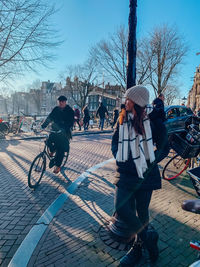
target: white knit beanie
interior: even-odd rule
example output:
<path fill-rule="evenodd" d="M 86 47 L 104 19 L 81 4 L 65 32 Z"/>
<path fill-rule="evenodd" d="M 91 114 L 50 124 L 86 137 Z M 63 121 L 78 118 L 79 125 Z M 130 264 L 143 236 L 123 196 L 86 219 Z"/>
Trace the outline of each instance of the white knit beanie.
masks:
<path fill-rule="evenodd" d="M 148 103 L 149 105 L 149 92 L 146 87 L 140 85 L 136 85 L 128 89 L 125 94 L 125 97 L 128 98 L 138 105 L 142 107 L 145 107 Z"/>

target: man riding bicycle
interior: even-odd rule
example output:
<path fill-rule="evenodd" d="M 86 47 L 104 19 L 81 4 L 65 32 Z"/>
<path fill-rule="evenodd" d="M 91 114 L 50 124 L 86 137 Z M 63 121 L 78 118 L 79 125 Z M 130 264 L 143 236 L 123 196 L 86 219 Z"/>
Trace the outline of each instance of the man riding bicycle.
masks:
<path fill-rule="evenodd" d="M 54 158 L 50 161 L 49 167 L 52 168 L 51 167 L 55 166 L 53 172 L 57 174 L 58 173 L 60 172 L 60 167 L 62 163 L 64 157 L 64 153 L 69 151 L 69 140 L 72 138 L 71 131 L 74 121 L 74 112 L 72 108 L 66 103 L 67 99 L 65 96 L 61 96 L 57 98 L 58 102 L 58 106 L 55 107 L 48 116 L 43 124 L 41 125 L 42 129 L 46 128 L 50 122 L 52 122 L 52 126 L 51 126 L 53 131 L 52 134 L 51 132 L 47 141 L 47 146 L 49 147 L 50 151 L 50 156 L 53 156 L 54 153 L 56 153 Z"/>

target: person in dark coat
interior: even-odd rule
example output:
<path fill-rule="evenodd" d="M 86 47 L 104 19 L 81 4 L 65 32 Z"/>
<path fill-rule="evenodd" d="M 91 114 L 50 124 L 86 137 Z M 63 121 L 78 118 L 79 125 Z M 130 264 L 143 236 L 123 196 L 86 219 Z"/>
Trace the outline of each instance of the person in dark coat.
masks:
<path fill-rule="evenodd" d="M 113 117 L 112 128 L 113 128 L 117 121 L 119 116 L 119 111 L 116 107 L 113 111 Z"/>
<path fill-rule="evenodd" d="M 157 243 L 158 239 L 158 235 L 156 231 L 148 231 L 149 215 L 149 206 L 153 190 L 161 189 L 161 178 L 157 163 L 166 157 L 169 151 L 166 127 L 159 118 L 150 121 L 148 114 L 152 111 L 152 107 L 148 106 L 149 100 L 149 92 L 145 87 L 137 85 L 127 90 L 126 95 L 126 113 L 122 120 L 118 123 L 112 138 L 112 152 L 116 160 L 117 170 L 115 184 L 116 184 L 115 195 L 115 214 L 125 223 L 140 242 L 135 242 L 133 247 L 130 250 L 120 261 L 121 266 L 133 266 L 142 258 L 142 251 L 141 242 L 152 262 L 156 261 L 158 257 L 158 248 Z M 154 143 L 156 146 L 156 151 L 154 153 Z"/>
<path fill-rule="evenodd" d="M 66 104 L 67 99 L 65 96 L 61 96 L 59 97 L 58 98 L 58 106 L 55 107 L 48 116 L 44 122 L 41 126 L 43 129 L 47 127 L 49 123 L 52 123 L 52 131 L 55 131 L 51 133 L 50 133 L 49 137 L 47 141 L 47 146 L 49 147 L 50 151 L 50 156 L 53 156 L 53 153 L 56 153 L 55 158 L 51 161 L 50 162 L 50 168 L 54 166 L 55 164 L 54 173 L 58 173 L 64 157 L 64 153 L 65 151 L 69 152 L 69 141 L 72 137 L 71 132 L 74 122 L 74 112 L 70 106 Z"/>
<path fill-rule="evenodd" d="M 86 105 L 83 109 L 84 119 L 83 117 L 84 130 L 88 130 L 90 118 L 88 106 Z"/>
<path fill-rule="evenodd" d="M 79 127 L 79 131 L 81 131 L 80 118 L 80 112 L 76 105 L 74 105 L 74 130 L 75 128 L 75 124 L 77 123 Z"/>
<path fill-rule="evenodd" d="M 99 125 L 99 129 L 103 130 L 105 118 L 106 114 L 107 114 L 108 117 L 109 115 L 107 109 L 103 104 L 101 101 L 100 105 L 97 110 L 96 115 L 97 116 L 101 117 L 100 118 Z"/>
<path fill-rule="evenodd" d="M 154 98 L 153 105 L 153 111 L 151 116 L 156 118 L 160 118 L 163 122 L 166 121 L 166 117 L 164 107 L 164 99 L 165 99 L 163 94 L 159 94 L 157 98 L 155 100 Z"/>

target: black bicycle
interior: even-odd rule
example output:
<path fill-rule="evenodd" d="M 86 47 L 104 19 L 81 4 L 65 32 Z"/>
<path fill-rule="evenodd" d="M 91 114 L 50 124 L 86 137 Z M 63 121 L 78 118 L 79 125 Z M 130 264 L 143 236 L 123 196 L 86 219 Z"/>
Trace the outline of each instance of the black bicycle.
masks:
<path fill-rule="evenodd" d="M 31 165 L 29 170 L 28 177 L 28 186 L 31 188 L 35 189 L 39 184 L 43 176 L 46 169 L 46 165 L 47 159 L 51 162 L 53 162 L 55 155 L 51 156 L 50 153 L 50 151 L 47 145 L 47 142 L 48 136 L 47 136 L 44 142 L 44 146 L 43 151 L 36 156 Z M 69 154 L 69 150 L 68 152 L 65 152 L 63 160 L 61 167 L 61 169 L 64 167 L 68 159 Z M 49 131 L 51 133 L 55 131 Z"/>

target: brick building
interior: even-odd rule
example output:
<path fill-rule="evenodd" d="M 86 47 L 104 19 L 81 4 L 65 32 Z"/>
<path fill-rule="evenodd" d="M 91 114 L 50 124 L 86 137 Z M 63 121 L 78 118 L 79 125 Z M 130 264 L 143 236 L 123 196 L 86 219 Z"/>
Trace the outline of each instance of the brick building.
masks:
<path fill-rule="evenodd" d="M 192 87 L 190 91 L 189 90 L 188 101 L 188 105 L 192 110 L 196 112 L 197 111 L 199 110 L 200 106 L 200 66 L 196 68 L 196 70 L 194 78 L 194 82 Z"/>

